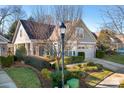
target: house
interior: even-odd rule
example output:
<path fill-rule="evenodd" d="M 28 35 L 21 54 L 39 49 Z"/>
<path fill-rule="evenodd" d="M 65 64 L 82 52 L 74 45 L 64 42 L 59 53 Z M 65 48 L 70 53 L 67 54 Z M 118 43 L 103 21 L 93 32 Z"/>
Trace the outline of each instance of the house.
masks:
<path fill-rule="evenodd" d="M 59 25 L 52 25 L 39 23 L 31 21 L 23 20 L 19 20 L 17 25 L 16 29 L 12 42 L 14 45 L 14 54 L 16 50 L 20 46 L 25 46 L 25 47 L 27 51 L 27 55 L 31 55 L 42 56 L 48 53 L 46 53 L 48 49 L 52 51 L 54 49 L 56 49 L 57 50 L 60 43 L 60 33 Z M 93 34 L 91 33 L 82 20 L 78 20 L 76 21 L 69 21 L 65 22 L 66 28 L 66 35 L 65 41 L 67 41 L 65 45 L 66 45 L 65 51 L 65 55 L 72 56 L 77 56 L 78 54 L 78 52 L 85 52 L 85 57 L 87 58 L 91 58 L 95 56 L 96 46 L 96 40 Z M 48 45 L 53 47 L 47 47 L 47 50 L 46 47 Z"/>
<path fill-rule="evenodd" d="M 0 36 L 0 56 L 7 56 L 8 47 L 7 47 L 9 40 L 4 37 L 1 35 Z"/>
<path fill-rule="evenodd" d="M 104 29 L 99 32 L 96 32 L 97 40 L 99 42 L 103 42 L 101 43 L 106 44 L 112 49 L 116 49 L 121 48 L 123 44 L 122 37 L 119 36 L 121 35 L 115 34 L 117 33 L 110 31 L 112 30 Z"/>
<path fill-rule="evenodd" d="M 65 49 L 65 55 L 68 56 L 77 56 L 79 52 L 85 52 L 85 58 L 91 58 L 95 57 L 96 49 L 96 39 L 93 34 L 87 27 L 82 20 L 78 20 L 74 21 L 69 21 L 65 22 L 66 27 L 65 40 L 66 43 L 65 46 L 66 44 Z M 60 41 L 59 40 L 58 34 L 59 35 L 60 35 L 59 26 L 60 25 L 56 26 L 53 33 L 50 38 L 55 41 L 56 47 L 57 47 Z"/>

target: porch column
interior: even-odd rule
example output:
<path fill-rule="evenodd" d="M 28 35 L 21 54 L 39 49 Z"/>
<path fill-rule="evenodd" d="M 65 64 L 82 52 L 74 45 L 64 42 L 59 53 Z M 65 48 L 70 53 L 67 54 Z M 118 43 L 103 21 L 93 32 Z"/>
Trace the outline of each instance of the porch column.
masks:
<path fill-rule="evenodd" d="M 30 43 L 30 55 L 35 55 L 33 54 L 34 48 L 33 47 L 33 43 Z"/>
<path fill-rule="evenodd" d="M 29 54 L 28 47 L 28 43 L 25 43 L 25 46 L 26 50 L 28 56 Z"/>
<path fill-rule="evenodd" d="M 16 52 L 16 44 L 14 44 L 14 56 Z"/>
<path fill-rule="evenodd" d="M 37 44 L 36 49 L 36 55 L 39 56 L 39 46 Z"/>

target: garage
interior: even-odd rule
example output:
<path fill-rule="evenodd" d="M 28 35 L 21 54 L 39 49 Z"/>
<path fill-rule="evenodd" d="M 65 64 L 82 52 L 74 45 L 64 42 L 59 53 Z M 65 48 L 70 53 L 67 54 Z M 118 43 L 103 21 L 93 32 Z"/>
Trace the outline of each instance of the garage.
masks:
<path fill-rule="evenodd" d="M 95 45 L 83 45 L 82 47 L 78 47 L 77 54 L 78 56 L 78 52 L 84 52 L 85 53 L 85 57 L 86 59 L 93 58 L 95 57 L 95 53 L 96 49 L 95 50 Z"/>

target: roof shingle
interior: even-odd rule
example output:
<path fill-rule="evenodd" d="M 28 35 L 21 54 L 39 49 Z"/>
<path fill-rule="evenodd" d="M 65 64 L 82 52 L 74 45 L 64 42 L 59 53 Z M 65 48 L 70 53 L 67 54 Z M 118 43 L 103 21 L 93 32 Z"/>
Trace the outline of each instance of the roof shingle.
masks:
<path fill-rule="evenodd" d="M 40 40 L 48 39 L 51 35 L 54 30 L 55 26 L 53 25 L 45 24 L 32 21 L 22 20 L 20 20 L 29 37 L 31 39 L 42 39 Z"/>

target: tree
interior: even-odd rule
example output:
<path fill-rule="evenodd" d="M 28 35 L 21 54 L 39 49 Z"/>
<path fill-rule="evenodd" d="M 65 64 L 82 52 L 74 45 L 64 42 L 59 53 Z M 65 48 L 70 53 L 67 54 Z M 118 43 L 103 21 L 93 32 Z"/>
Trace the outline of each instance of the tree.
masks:
<path fill-rule="evenodd" d="M 105 30 L 101 30 L 98 38 L 97 39 L 97 44 L 99 45 L 96 45 L 100 48 L 102 46 L 106 47 L 104 48 L 109 48 L 109 47 L 111 43 L 111 42 L 110 38 L 108 34 L 108 30 L 106 28 Z M 103 50 L 103 49 L 102 48 L 102 50 Z"/>
<path fill-rule="evenodd" d="M 0 8 L 0 24 L 1 30 L 0 30 L 2 34 L 4 32 L 4 28 L 5 30 L 8 26 L 9 25 L 10 25 L 17 20 L 21 19 L 19 18 L 24 18 L 26 15 L 24 11 L 23 11 L 21 6 L 7 6 Z"/>
<path fill-rule="evenodd" d="M 53 37 L 55 37 L 58 39 L 56 40 L 49 38 L 46 40 L 44 40 L 45 44 L 44 48 L 45 46 L 46 50 L 50 51 L 51 50 L 51 46 L 54 47 L 54 52 L 56 55 L 55 54 L 56 58 L 58 58 L 59 59 L 57 65 L 59 65 L 59 62 L 61 58 L 61 41 L 59 29 L 59 25 L 58 22 L 62 22 L 62 21 L 66 23 L 68 24 L 66 25 L 72 25 L 69 28 L 67 26 L 65 38 L 65 43 L 64 45 L 65 49 L 70 49 L 71 43 L 69 43 L 69 40 L 73 40 L 71 41 L 75 40 L 75 37 L 77 40 L 77 37 L 74 36 L 75 30 L 75 26 L 71 24 L 74 22 L 72 21 L 78 22 L 80 18 L 81 20 L 82 16 L 82 6 L 63 6 L 59 5 L 61 6 L 53 6 L 52 8 L 52 6 L 48 9 L 51 10 L 51 15 L 50 15 L 46 13 L 47 11 L 41 6 L 36 7 L 35 10 L 32 15 L 36 22 L 44 23 L 47 24 L 56 24 L 56 26 L 53 33 L 55 33 Z M 43 35 L 47 37 L 48 37 L 50 33 L 50 32 L 46 34 Z M 57 47 L 59 48 L 56 48 L 55 41 L 57 42 Z M 67 46 L 67 42 L 68 44 L 70 46 Z M 54 19 L 55 21 L 55 22 L 53 21 Z M 48 25 L 50 26 L 52 25 Z"/>
<path fill-rule="evenodd" d="M 103 19 L 104 23 L 103 24 L 103 28 L 107 28 L 119 34 L 123 34 L 124 32 L 124 6 L 113 6 L 109 7 L 106 11 L 104 11 Z M 105 20 L 106 17 L 107 20 Z"/>
<path fill-rule="evenodd" d="M 13 36 L 14 36 L 14 35 L 18 21 L 15 21 L 10 27 L 8 33 L 4 36 L 11 41 Z"/>
<path fill-rule="evenodd" d="M 48 14 L 46 10 L 45 10 L 43 6 L 39 6 L 35 7 L 35 8 L 32 12 L 32 16 L 35 21 L 40 23 L 49 24 L 53 24 L 54 23 L 52 15 Z"/>
<path fill-rule="evenodd" d="M 82 14 L 83 10 L 82 6 L 77 5 L 79 6 L 74 5 L 76 6 L 70 5 L 56 5 L 58 6 L 54 6 L 54 17 L 57 22 L 59 21 L 60 22 L 64 21 L 62 22 L 67 21 L 72 21 L 77 19 L 81 19 L 82 18 Z"/>

